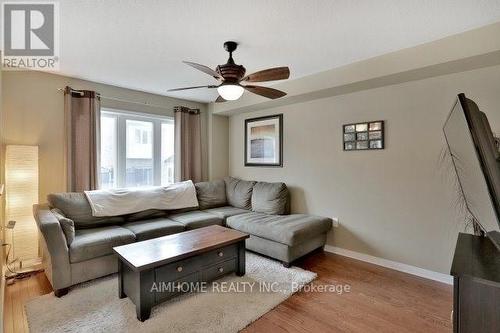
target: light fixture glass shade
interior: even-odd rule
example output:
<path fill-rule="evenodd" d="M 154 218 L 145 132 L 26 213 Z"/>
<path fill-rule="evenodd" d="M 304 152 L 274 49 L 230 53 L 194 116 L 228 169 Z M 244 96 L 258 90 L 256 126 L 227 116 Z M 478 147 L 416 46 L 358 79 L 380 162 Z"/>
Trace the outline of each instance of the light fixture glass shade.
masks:
<path fill-rule="evenodd" d="M 243 87 L 239 85 L 226 84 L 218 87 L 217 90 L 219 94 L 223 99 L 228 100 L 230 101 L 239 99 L 242 95 L 244 91 Z"/>
<path fill-rule="evenodd" d="M 38 146 L 7 145 L 5 153 L 5 183 L 6 205 L 6 221 L 16 221 L 15 228 L 13 229 L 11 242 L 13 246 L 11 253 L 12 256 L 24 262 L 36 259 L 39 255 L 38 240 L 38 232 L 32 211 L 32 205 L 38 203 Z"/>

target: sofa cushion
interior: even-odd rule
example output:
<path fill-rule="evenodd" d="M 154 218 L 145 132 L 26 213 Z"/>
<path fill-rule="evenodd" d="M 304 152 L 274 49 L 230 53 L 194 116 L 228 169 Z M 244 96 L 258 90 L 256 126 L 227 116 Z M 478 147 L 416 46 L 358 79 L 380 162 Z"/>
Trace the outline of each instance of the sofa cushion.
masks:
<path fill-rule="evenodd" d="M 238 208 L 250 210 L 251 208 L 251 202 L 252 190 L 255 183 L 254 181 L 246 181 L 239 179 L 231 177 L 227 177 L 224 179 L 226 187 L 226 195 L 228 204 Z"/>
<path fill-rule="evenodd" d="M 249 212 L 248 210 L 234 207 L 232 206 L 223 206 L 225 207 L 220 207 L 202 210 L 205 212 L 209 212 L 207 213 L 213 214 L 223 219 L 224 223 L 228 217 L 240 214 L 244 214 Z"/>
<path fill-rule="evenodd" d="M 227 225 L 232 228 L 243 232 L 290 246 L 301 243 L 309 239 L 326 232 L 332 227 L 332 220 L 328 218 L 302 214 L 296 214 L 280 216 L 278 215 L 268 215 L 260 213 L 251 212 L 245 214 L 237 215 L 230 217 L 226 220 Z"/>
<path fill-rule="evenodd" d="M 194 229 L 208 226 L 213 225 L 223 225 L 223 219 L 213 214 L 201 211 L 192 211 L 178 214 L 170 215 L 169 219 L 180 223 L 184 225 L 188 229 Z"/>
<path fill-rule="evenodd" d="M 262 182 L 258 182 L 253 186 L 251 201 L 252 211 L 272 215 L 282 215 L 286 213 L 287 200 L 289 196 L 288 189 L 285 183 L 279 182 L 274 183 Z"/>
<path fill-rule="evenodd" d="M 218 207 L 225 206 L 227 201 L 226 196 L 225 184 L 224 180 L 218 180 L 216 181 L 204 182 L 196 183 L 195 186 L 199 205 L 199 209 L 206 209 Z"/>
<path fill-rule="evenodd" d="M 65 193 L 48 194 L 47 199 L 51 207 L 60 209 L 66 217 L 74 221 L 76 229 L 91 228 L 109 225 L 124 223 L 124 218 L 120 216 L 110 217 L 96 217 L 92 216 L 92 210 L 84 193 L 69 192 Z"/>
<path fill-rule="evenodd" d="M 133 232 L 135 236 L 137 241 L 141 241 L 145 240 L 164 236 L 184 231 L 185 229 L 184 225 L 166 218 L 158 218 L 154 219 L 149 219 L 140 221 L 130 222 L 124 224 L 121 226 Z"/>
<path fill-rule="evenodd" d="M 126 215 L 124 217 L 127 222 L 141 221 L 142 220 L 159 218 L 164 217 L 167 215 L 166 211 L 162 210 L 152 209 L 148 209 L 150 210 L 147 210 Z"/>
<path fill-rule="evenodd" d="M 88 229 L 76 230 L 74 240 L 70 246 L 70 262 L 75 263 L 111 254 L 113 253 L 112 249 L 113 247 L 131 243 L 135 241 L 135 235 L 128 229 L 118 226 L 106 226 L 104 227 Z"/>
<path fill-rule="evenodd" d="M 196 211 L 200 209 L 197 207 L 189 207 L 187 208 L 176 209 L 170 210 L 166 210 L 167 217 L 168 216 L 175 214 L 178 214 L 192 211 Z"/>
<path fill-rule="evenodd" d="M 65 217 L 61 210 L 57 209 L 58 208 L 54 208 L 50 210 L 58 220 L 62 230 L 66 238 L 67 244 L 70 245 L 73 241 L 75 237 L 75 228 L 74 221 Z"/>

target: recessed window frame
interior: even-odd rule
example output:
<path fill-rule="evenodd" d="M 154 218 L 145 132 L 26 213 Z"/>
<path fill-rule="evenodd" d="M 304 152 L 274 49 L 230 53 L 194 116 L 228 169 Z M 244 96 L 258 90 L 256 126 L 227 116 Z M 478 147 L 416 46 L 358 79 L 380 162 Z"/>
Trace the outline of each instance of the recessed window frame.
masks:
<path fill-rule="evenodd" d="M 170 116 L 153 114 L 137 112 L 113 108 L 101 108 L 101 117 L 111 117 L 115 119 L 116 129 L 116 133 L 115 148 L 116 154 L 115 158 L 116 164 L 115 188 L 131 187 L 126 185 L 126 162 L 127 158 L 126 153 L 126 124 L 127 120 L 144 121 L 153 123 L 153 134 L 152 138 L 153 150 L 153 186 L 167 185 L 161 183 L 161 148 L 162 124 L 174 124 L 174 117 Z"/>

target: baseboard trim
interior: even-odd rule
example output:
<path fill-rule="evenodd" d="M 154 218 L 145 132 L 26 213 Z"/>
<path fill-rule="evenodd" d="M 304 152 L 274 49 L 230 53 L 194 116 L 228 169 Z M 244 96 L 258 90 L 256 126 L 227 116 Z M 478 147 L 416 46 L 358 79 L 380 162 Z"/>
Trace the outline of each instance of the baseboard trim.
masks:
<path fill-rule="evenodd" d="M 381 258 L 357 252 L 329 245 L 325 245 L 324 251 L 366 262 L 391 269 L 410 274 L 421 277 L 440 282 L 451 285 L 453 282 L 453 277 L 450 275 L 432 271 L 417 267 Z"/>

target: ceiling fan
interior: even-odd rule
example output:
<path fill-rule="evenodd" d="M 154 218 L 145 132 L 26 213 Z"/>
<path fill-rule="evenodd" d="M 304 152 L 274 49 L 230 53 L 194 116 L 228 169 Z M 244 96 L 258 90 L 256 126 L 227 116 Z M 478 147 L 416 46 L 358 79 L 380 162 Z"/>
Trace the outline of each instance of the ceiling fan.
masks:
<path fill-rule="evenodd" d="M 176 91 L 203 88 L 217 88 L 219 95 L 215 102 L 224 102 L 230 100 L 236 100 L 241 97 L 245 89 L 255 94 L 263 96 L 272 99 L 280 98 L 286 95 L 285 92 L 272 88 L 253 85 L 242 85 L 242 83 L 253 82 L 259 82 L 289 79 L 290 72 L 288 67 L 279 67 L 271 68 L 253 73 L 245 76 L 246 70 L 244 66 L 235 64 L 231 54 L 236 50 L 238 44 L 233 41 L 228 41 L 224 43 L 224 48 L 229 54 L 229 58 L 226 64 L 218 65 L 215 70 L 203 65 L 186 61 L 182 62 L 209 75 L 221 82 L 217 85 L 196 86 L 172 89 L 167 91 Z"/>

